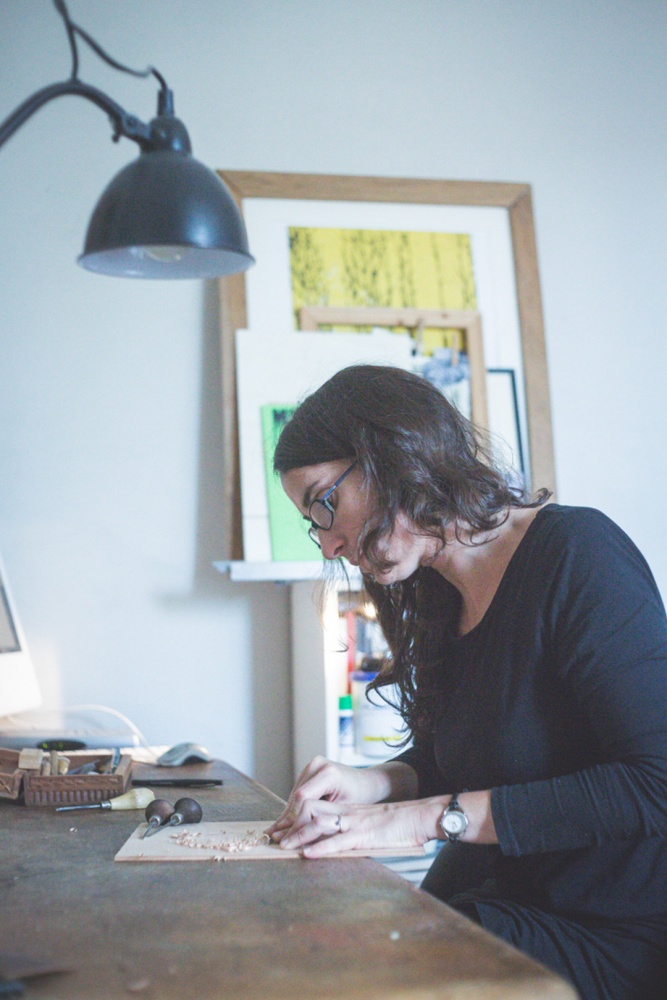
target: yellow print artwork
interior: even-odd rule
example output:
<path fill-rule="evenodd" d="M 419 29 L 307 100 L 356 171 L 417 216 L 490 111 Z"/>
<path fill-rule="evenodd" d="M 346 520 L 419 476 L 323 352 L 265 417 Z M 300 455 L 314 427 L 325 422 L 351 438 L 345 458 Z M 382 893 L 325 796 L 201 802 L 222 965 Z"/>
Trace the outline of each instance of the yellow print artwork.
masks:
<path fill-rule="evenodd" d="M 328 306 L 414 308 L 449 310 L 476 310 L 476 297 L 470 239 L 468 234 L 290 227 L 289 236 L 293 307 L 297 328 L 299 310 L 304 306 Z M 449 342 L 447 331 L 431 330 L 426 332 L 423 348 L 427 354 Z"/>

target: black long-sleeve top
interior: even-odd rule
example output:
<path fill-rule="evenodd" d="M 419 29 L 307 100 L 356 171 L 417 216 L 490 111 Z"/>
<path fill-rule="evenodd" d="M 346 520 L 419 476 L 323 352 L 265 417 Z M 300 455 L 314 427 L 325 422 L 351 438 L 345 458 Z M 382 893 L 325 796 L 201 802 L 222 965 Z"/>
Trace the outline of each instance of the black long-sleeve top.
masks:
<path fill-rule="evenodd" d="M 491 788 L 491 807 L 500 845 L 495 872 L 496 890 L 500 896 L 565 915 L 608 919 L 667 918 L 667 623 L 661 598 L 645 560 L 626 534 L 598 510 L 549 505 L 539 511 L 511 560 L 487 613 L 475 629 L 460 637 L 455 630 L 461 604 L 457 594 L 443 611 L 451 623 L 443 651 L 433 743 L 418 743 L 400 756 L 418 773 L 421 796 Z"/>

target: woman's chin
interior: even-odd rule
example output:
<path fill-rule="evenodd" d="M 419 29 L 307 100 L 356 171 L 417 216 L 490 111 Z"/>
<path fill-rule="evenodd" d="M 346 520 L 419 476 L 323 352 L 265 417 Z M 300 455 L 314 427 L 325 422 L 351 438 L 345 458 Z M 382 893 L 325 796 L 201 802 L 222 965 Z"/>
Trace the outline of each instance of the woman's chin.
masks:
<path fill-rule="evenodd" d="M 386 586 L 404 581 L 415 572 L 418 567 L 411 561 L 406 560 L 402 562 L 398 562 L 391 565 L 384 569 L 374 568 L 362 557 L 358 561 L 358 567 L 363 575 L 370 578 L 380 585 Z M 357 565 L 352 560 L 348 560 L 353 565 Z"/>
<path fill-rule="evenodd" d="M 385 570 L 372 569 L 360 563 L 360 568 L 363 575 L 367 576 L 374 580 L 378 584 L 386 586 L 396 582 L 400 579 L 397 577 L 395 567 L 391 567 Z"/>

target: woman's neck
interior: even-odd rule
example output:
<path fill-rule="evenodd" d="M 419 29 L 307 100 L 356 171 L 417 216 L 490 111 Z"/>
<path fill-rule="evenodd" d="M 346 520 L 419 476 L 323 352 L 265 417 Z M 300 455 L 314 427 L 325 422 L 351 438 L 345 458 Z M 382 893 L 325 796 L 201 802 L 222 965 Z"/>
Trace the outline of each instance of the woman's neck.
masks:
<path fill-rule="evenodd" d="M 446 543 L 430 565 L 453 585 L 461 593 L 462 605 L 459 626 L 459 634 L 464 634 L 476 626 L 484 616 L 494 597 L 511 559 L 537 514 L 540 508 L 512 508 L 506 520 L 489 532 L 472 534 L 470 527 L 458 525 L 458 534 L 455 525 L 448 526 L 446 533 Z"/>

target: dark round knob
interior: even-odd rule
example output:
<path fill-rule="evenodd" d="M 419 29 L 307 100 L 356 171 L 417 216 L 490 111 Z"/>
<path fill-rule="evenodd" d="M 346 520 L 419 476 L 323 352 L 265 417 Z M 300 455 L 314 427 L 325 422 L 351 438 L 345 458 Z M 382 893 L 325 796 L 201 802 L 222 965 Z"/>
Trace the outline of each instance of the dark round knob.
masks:
<path fill-rule="evenodd" d="M 146 819 L 150 822 L 156 819 L 160 826 L 168 821 L 175 811 L 173 806 L 166 799 L 156 799 L 147 806 L 145 813 Z"/>
<path fill-rule="evenodd" d="M 201 807 L 197 801 L 191 798 L 186 797 L 178 800 L 175 805 L 175 810 L 169 821 L 171 825 L 179 825 L 183 823 L 198 823 L 202 818 L 203 813 Z"/>

